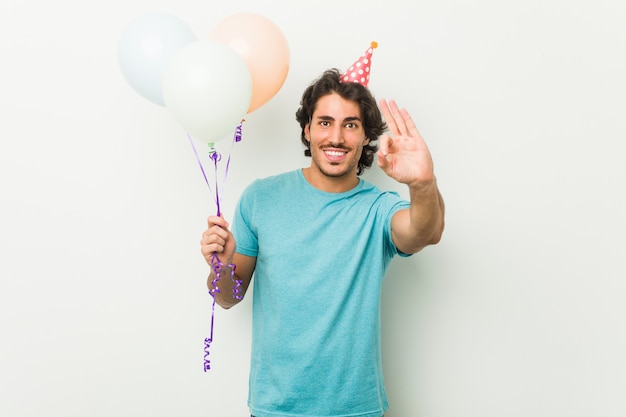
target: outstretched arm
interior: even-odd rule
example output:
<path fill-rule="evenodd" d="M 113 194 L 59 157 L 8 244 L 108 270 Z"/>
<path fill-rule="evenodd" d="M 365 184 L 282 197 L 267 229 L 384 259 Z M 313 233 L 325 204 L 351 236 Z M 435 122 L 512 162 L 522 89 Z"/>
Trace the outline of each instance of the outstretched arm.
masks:
<path fill-rule="evenodd" d="M 404 253 L 414 253 L 431 244 L 439 243 L 444 227 L 444 202 L 438 189 L 431 154 L 424 140 L 417 129 L 409 113 L 404 109 L 400 109 L 393 100 L 388 102 L 383 99 L 380 103 L 381 110 L 392 136 L 386 134 L 381 137 L 380 146 L 377 157 L 379 167 L 389 176 L 395 180 L 408 186 L 410 194 L 410 208 L 396 213 L 392 220 L 392 238 L 397 248 Z"/>

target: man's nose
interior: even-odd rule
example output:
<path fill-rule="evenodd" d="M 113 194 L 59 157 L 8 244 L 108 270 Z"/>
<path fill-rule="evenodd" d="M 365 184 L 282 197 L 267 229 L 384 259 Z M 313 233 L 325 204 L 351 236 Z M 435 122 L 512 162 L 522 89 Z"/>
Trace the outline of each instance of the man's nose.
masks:
<path fill-rule="evenodd" d="M 332 143 L 342 144 L 344 141 L 344 136 L 342 126 L 338 125 L 334 125 L 336 126 L 333 126 L 330 138 Z"/>

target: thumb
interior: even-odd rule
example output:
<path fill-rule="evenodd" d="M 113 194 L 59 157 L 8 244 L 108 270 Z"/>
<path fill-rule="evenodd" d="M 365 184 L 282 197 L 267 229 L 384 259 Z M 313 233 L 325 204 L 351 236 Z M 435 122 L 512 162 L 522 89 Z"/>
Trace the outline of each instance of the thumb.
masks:
<path fill-rule="evenodd" d="M 380 168 L 384 171 L 386 172 L 389 166 L 390 166 L 390 162 L 388 161 L 387 156 L 383 153 L 382 149 L 377 152 L 377 163 Z"/>
<path fill-rule="evenodd" d="M 389 153 L 389 149 L 392 144 L 392 140 L 388 134 L 383 134 L 380 138 L 379 148 L 379 152 L 378 153 L 384 157 Z"/>

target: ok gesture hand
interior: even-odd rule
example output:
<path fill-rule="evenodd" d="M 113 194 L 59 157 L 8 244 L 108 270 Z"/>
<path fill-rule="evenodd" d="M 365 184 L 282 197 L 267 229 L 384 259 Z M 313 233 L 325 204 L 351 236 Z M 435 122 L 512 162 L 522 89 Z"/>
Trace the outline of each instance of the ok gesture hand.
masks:
<path fill-rule="evenodd" d="M 434 171 L 432 158 L 427 146 L 406 109 L 400 109 L 394 100 L 387 101 L 382 99 L 379 104 L 384 118 L 392 135 L 385 134 L 381 136 L 377 160 L 380 168 L 389 176 L 399 182 L 406 184 L 410 187 L 420 188 L 430 184 L 434 181 Z"/>

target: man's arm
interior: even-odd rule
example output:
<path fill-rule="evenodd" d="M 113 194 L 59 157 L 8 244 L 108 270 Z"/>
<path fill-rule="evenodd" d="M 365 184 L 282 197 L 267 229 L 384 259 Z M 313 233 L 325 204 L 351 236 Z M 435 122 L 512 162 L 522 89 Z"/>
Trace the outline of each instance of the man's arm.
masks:
<path fill-rule="evenodd" d="M 436 244 L 440 241 L 444 228 L 444 217 L 445 209 L 443 199 L 437 188 L 436 181 L 432 185 L 423 189 L 410 189 L 410 208 L 398 211 L 394 216 L 391 223 L 393 241 L 397 248 L 402 252 L 408 254 L 416 253 L 428 245 Z"/>
<path fill-rule="evenodd" d="M 218 305 L 226 309 L 230 308 L 240 302 L 249 287 L 256 264 L 256 258 L 242 255 L 235 252 L 236 244 L 234 237 L 228 228 L 228 224 L 222 217 L 210 216 L 208 220 L 208 229 L 202 234 L 201 245 L 201 251 L 206 261 L 212 269 L 207 281 L 207 287 L 212 293 Z M 233 293 L 234 279 L 241 283 L 238 294 L 242 298 L 235 298 Z M 215 281 L 217 277 L 213 266 L 215 262 L 219 262 L 221 267 L 219 280 Z M 235 272 L 233 276 L 230 265 L 235 265 Z M 214 283 L 219 291 L 215 291 Z"/>
<path fill-rule="evenodd" d="M 435 244 L 439 242 L 443 233 L 445 209 L 443 199 L 438 189 L 431 155 L 425 142 L 419 133 L 411 117 L 405 109 L 399 109 L 394 101 L 381 100 L 380 104 L 382 112 L 393 138 L 388 135 L 382 135 L 378 155 L 378 165 L 388 175 L 397 181 L 405 184 L 409 187 L 410 197 L 410 208 L 397 212 L 392 219 L 392 236 L 394 243 L 399 250 L 408 254 L 414 253 L 431 244 Z"/>

